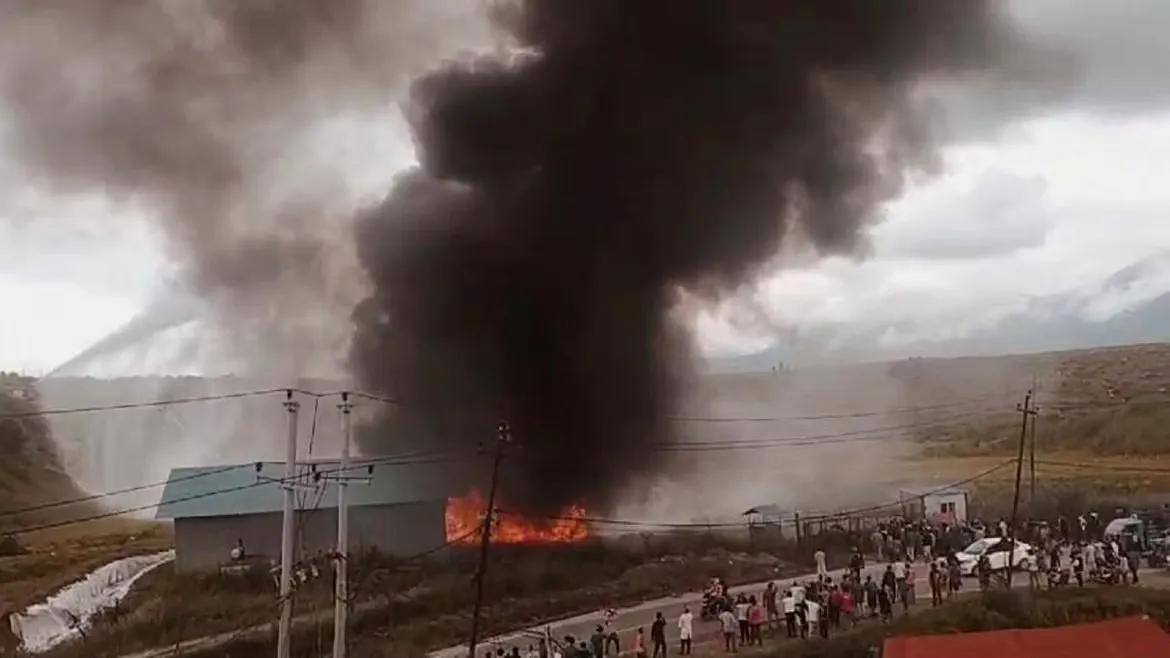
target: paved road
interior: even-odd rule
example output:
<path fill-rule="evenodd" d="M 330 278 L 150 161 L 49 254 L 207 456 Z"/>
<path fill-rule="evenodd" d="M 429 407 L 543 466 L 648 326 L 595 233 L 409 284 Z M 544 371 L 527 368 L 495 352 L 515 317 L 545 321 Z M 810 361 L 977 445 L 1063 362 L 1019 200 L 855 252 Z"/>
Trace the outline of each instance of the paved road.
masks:
<path fill-rule="evenodd" d="M 689 593 L 681 596 L 656 599 L 631 607 L 618 610 L 614 623 L 620 635 L 622 655 L 630 654 L 631 638 L 638 627 L 645 627 L 648 642 L 649 627 L 657 612 L 662 612 L 668 621 L 667 633 L 670 650 L 674 652 L 677 635 L 675 623 L 685 604 L 697 613 L 702 593 Z M 572 634 L 579 641 L 589 637 L 601 619 L 599 611 L 559 620 L 547 625 L 556 639 Z M 489 647 L 493 652 L 498 647 L 518 646 L 523 650 L 545 631 L 545 625 L 490 638 L 483 643 L 477 653 L 483 654 Z M 1140 574 L 1143 586 L 1170 589 L 1170 574 L 1164 569 L 1141 569 Z M 915 592 L 919 603 L 931 601 L 927 565 L 915 564 Z M 701 654 L 700 645 L 710 642 L 718 637 L 717 621 L 701 622 L 696 618 L 696 653 Z M 466 645 L 445 648 L 427 655 L 431 658 L 466 658 Z M 733 587 L 732 592 L 759 593 L 764 589 L 768 580 Z M 816 579 L 814 573 L 774 579 L 778 586 L 790 586 L 793 580 L 804 582 Z M 963 592 L 978 592 L 977 579 L 965 577 Z M 1027 574 L 1018 573 L 1013 580 L 1017 588 L 1029 586 Z M 878 580 L 884 567 L 875 566 L 865 571 Z M 839 581 L 843 570 L 829 572 L 835 581 Z"/>
<path fill-rule="evenodd" d="M 638 627 L 644 627 L 649 642 L 649 627 L 658 612 L 662 612 L 668 621 L 668 638 L 677 635 L 675 623 L 684 606 L 690 606 L 697 616 L 702 598 L 701 592 L 692 592 L 680 596 L 660 598 L 618 610 L 614 624 L 620 636 L 623 652 L 629 648 L 632 637 Z M 571 634 L 580 641 L 589 637 L 601 620 L 600 610 L 552 622 L 547 625 L 556 639 Z M 542 625 L 486 639 L 482 646 L 488 648 L 519 646 L 522 650 L 535 643 L 534 638 L 543 634 L 546 626 Z M 919 564 L 916 568 L 916 593 L 929 599 L 929 585 L 926 566 Z M 464 645 L 451 647 L 429 653 L 430 658 L 466 658 L 468 648 Z M 791 586 L 792 581 L 808 582 L 816 578 L 815 572 L 796 576 L 778 577 L 771 580 L 781 587 Z M 732 587 L 732 593 L 761 593 L 769 580 Z M 716 633 L 717 621 L 701 622 L 696 618 L 696 634 L 699 638 Z M 876 578 L 880 578 L 881 571 L 876 567 L 865 571 Z M 839 580 L 844 570 L 829 572 L 835 581 Z"/>

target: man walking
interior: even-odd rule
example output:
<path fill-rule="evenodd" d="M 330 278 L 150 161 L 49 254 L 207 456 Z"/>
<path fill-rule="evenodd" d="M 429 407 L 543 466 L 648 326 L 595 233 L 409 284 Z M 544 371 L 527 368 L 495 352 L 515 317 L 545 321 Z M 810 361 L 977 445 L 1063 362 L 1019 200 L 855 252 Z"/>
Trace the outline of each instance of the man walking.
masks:
<path fill-rule="evenodd" d="M 680 616 L 678 620 L 678 624 L 680 644 L 680 655 L 691 655 L 693 632 L 693 616 L 688 607 L 684 607 L 684 611 Z"/>
<path fill-rule="evenodd" d="M 817 549 L 814 554 L 814 558 L 816 565 L 817 581 L 823 583 L 828 574 L 826 563 L 826 553 L 821 549 Z"/>
<path fill-rule="evenodd" d="M 658 658 L 661 654 L 662 658 L 667 658 L 665 630 L 666 623 L 662 613 L 658 612 L 654 621 L 651 627 L 651 638 L 653 645 L 652 658 Z"/>

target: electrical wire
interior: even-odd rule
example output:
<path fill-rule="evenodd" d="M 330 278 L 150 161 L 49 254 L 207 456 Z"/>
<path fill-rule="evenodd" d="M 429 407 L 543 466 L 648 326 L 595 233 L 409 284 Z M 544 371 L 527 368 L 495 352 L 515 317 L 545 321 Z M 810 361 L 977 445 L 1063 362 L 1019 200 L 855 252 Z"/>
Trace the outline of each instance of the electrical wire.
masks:
<path fill-rule="evenodd" d="M 708 440 L 675 442 L 657 442 L 653 444 L 654 449 L 679 452 L 696 451 L 702 452 L 711 449 L 731 449 L 793 445 L 804 445 L 808 442 L 823 443 L 830 439 L 838 439 L 907 430 L 940 426 L 954 420 L 980 414 L 980 412 L 965 412 L 928 421 L 833 433 L 826 433 L 810 435 L 761 439 Z"/>
<path fill-rule="evenodd" d="M 82 517 L 29 526 L 5 529 L 4 534 L 18 535 L 95 521 L 159 508 L 183 502 L 275 484 L 299 478 L 303 475 L 299 473 L 291 478 L 287 477 L 265 479 L 252 483 L 190 495 L 178 498 L 98 513 Z M 315 472 L 323 476 L 367 466 L 382 465 L 395 466 L 456 461 L 463 458 L 457 457 L 443 457 L 411 459 L 397 456 L 382 458 L 373 458 L 351 464 L 349 469 L 335 468 Z"/>
<path fill-rule="evenodd" d="M 292 389 L 280 388 L 278 389 L 265 389 L 231 393 L 180 398 L 165 400 L 145 401 L 82 407 L 52 409 L 24 412 L 8 413 L 0 414 L 0 420 L 69 414 L 144 408 L 161 407 L 173 405 L 251 397 L 287 392 Z"/>
<path fill-rule="evenodd" d="M 234 465 L 174 478 L 93 494 L 86 496 L 56 501 L 15 509 L 4 510 L 0 511 L 0 518 L 39 511 L 81 503 L 94 501 L 113 496 L 164 486 L 171 482 L 181 482 L 210 476 L 241 468 L 252 467 L 251 463 L 241 465 Z"/>
<path fill-rule="evenodd" d="M 1159 473 L 1170 474 L 1170 468 L 1166 468 L 1135 466 L 1131 466 L 1116 464 L 1100 464 L 1044 460 L 1037 460 L 1034 462 L 1039 466 L 1047 466 L 1078 469 L 1102 470 L 1118 472 L 1149 473 Z"/>
<path fill-rule="evenodd" d="M 183 404 L 253 397 L 280 393 L 295 393 L 316 398 L 330 397 L 346 393 L 354 397 L 395 405 L 399 404 L 396 399 L 358 391 L 333 391 L 321 393 L 302 389 L 285 387 L 286 388 L 260 389 L 256 390 L 161 400 L 131 402 L 114 404 L 5 413 L 0 414 L 0 420 L 30 418 L 34 417 L 159 407 Z"/>
<path fill-rule="evenodd" d="M 703 523 L 699 522 L 681 523 L 668 523 L 597 517 L 530 514 L 514 511 L 498 510 L 499 513 L 517 517 L 564 521 L 578 521 L 591 524 L 664 529 L 696 529 L 739 528 L 750 524 L 740 523 Z M 903 505 L 905 501 L 899 500 L 877 505 L 843 510 L 836 512 L 802 517 L 801 521 L 821 521 L 852 516 Z M 1016 462 L 1014 458 L 971 476 L 928 491 L 918 496 L 928 496 L 984 478 Z M 796 519 L 790 519 L 780 524 L 791 523 Z"/>
<path fill-rule="evenodd" d="M 666 416 L 667 420 L 678 422 L 719 423 L 728 422 L 776 422 L 798 420 L 817 420 L 858 418 L 913 413 L 971 405 L 978 401 L 990 399 L 996 397 L 1006 397 L 999 394 L 988 394 L 970 398 L 966 400 L 939 404 L 881 410 L 813 415 L 803 415 L 772 417 L 741 417 L 735 416 L 721 417 L 676 415 Z"/>

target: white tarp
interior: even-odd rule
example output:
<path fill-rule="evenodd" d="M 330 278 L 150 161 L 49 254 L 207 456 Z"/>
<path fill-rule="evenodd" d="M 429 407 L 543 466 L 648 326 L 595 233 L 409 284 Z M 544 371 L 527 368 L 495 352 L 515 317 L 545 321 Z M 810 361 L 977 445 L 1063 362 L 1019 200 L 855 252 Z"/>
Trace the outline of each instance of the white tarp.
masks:
<path fill-rule="evenodd" d="M 60 643 L 80 635 L 78 627 L 88 628 L 93 615 L 103 609 L 111 607 L 126 595 L 135 581 L 153 569 L 174 559 L 174 550 L 159 553 L 123 558 L 99 567 L 83 579 L 60 590 L 48 598 L 46 602 L 32 605 L 23 612 L 10 615 L 10 625 L 15 636 L 20 639 L 25 650 L 32 652 L 43 652 Z"/>

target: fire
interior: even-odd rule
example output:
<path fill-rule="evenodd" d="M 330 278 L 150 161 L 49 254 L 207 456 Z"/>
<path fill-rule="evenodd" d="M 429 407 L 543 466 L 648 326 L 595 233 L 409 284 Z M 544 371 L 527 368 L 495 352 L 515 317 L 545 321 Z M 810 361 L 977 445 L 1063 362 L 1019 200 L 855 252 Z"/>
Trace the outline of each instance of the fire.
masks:
<path fill-rule="evenodd" d="M 492 521 L 492 541 L 496 543 L 516 544 L 521 543 L 570 543 L 584 541 L 588 536 L 585 509 L 579 505 L 569 505 L 558 515 L 563 518 L 544 520 L 527 518 L 511 514 L 500 514 Z M 473 490 L 467 496 L 448 498 L 445 518 L 447 540 L 472 545 L 480 540 L 480 533 L 475 530 L 482 524 L 487 503 L 478 491 Z"/>

